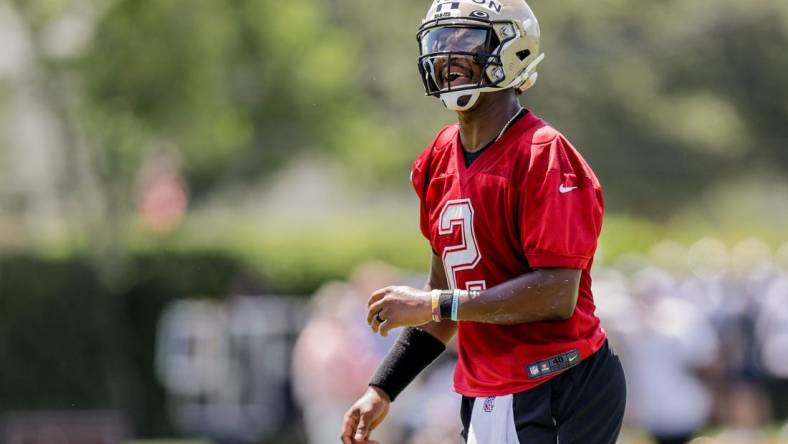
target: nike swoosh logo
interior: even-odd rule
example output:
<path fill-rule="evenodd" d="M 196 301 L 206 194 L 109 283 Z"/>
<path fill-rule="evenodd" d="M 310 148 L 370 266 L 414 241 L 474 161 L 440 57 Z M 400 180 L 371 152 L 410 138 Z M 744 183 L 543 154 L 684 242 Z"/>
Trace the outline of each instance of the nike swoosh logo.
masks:
<path fill-rule="evenodd" d="M 571 362 L 573 362 L 577 357 L 577 355 L 572 356 L 568 357 L 568 361 Z"/>
<path fill-rule="evenodd" d="M 567 187 L 562 184 L 559 187 L 559 192 L 563 194 L 570 192 L 578 188 L 577 186 Z"/>

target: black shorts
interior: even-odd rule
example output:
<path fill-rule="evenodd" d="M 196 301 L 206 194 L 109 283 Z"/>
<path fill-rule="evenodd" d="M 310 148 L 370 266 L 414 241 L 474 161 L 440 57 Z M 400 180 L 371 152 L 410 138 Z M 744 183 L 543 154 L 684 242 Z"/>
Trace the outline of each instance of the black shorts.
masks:
<path fill-rule="evenodd" d="M 461 411 L 463 430 L 462 435 L 466 442 L 480 444 L 568 444 L 572 443 L 593 444 L 615 444 L 620 431 L 625 410 L 626 390 L 624 373 L 619 359 L 606 342 L 600 350 L 558 376 L 532 389 L 511 395 L 483 398 L 463 397 Z"/>

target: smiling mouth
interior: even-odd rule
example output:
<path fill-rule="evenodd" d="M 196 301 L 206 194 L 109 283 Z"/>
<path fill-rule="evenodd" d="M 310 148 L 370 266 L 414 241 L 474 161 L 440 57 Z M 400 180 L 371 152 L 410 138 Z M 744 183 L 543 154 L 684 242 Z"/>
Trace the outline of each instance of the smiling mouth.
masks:
<path fill-rule="evenodd" d="M 445 85 L 453 87 L 467 84 L 471 83 L 471 78 L 470 73 L 463 69 L 455 66 L 453 66 L 449 69 L 444 70 L 442 77 L 442 79 Z"/>

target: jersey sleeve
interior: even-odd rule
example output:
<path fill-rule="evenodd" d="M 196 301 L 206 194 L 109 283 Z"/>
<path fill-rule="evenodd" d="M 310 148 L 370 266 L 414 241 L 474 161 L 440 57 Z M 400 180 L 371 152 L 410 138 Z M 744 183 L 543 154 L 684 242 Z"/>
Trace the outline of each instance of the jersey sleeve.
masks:
<path fill-rule="evenodd" d="M 584 269 L 588 267 L 596 249 L 601 228 L 604 206 L 600 184 L 587 163 L 564 137 L 551 128 L 541 128 L 534 138 L 528 170 L 520 192 L 520 228 L 523 250 L 530 267 L 535 268 L 565 268 Z"/>
<path fill-rule="evenodd" d="M 420 209 L 420 229 L 425 238 L 432 243 L 430 232 L 429 211 L 426 204 L 426 196 L 431 174 L 431 167 L 433 152 L 436 145 L 443 144 L 450 136 L 450 125 L 440 130 L 434 139 L 422 152 L 416 159 L 413 164 L 411 171 L 410 178 L 412 185 L 419 199 Z M 433 245 L 433 251 L 435 250 Z"/>
<path fill-rule="evenodd" d="M 410 177 L 412 185 L 419 199 L 419 210 L 420 230 L 425 237 L 430 241 L 429 230 L 429 217 L 425 202 L 426 188 L 429 182 L 428 176 L 432 144 L 421 153 L 421 155 L 414 161 Z"/>

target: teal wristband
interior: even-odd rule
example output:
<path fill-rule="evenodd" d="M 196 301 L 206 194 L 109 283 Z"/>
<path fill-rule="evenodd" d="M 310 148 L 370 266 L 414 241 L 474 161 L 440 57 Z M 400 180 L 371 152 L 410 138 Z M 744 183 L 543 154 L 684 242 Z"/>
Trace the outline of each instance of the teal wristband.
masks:
<path fill-rule="evenodd" d="M 451 314 L 451 318 L 449 318 L 453 321 L 457 321 L 458 319 L 458 310 L 459 306 L 460 290 L 458 289 L 454 289 L 452 299 Z"/>

